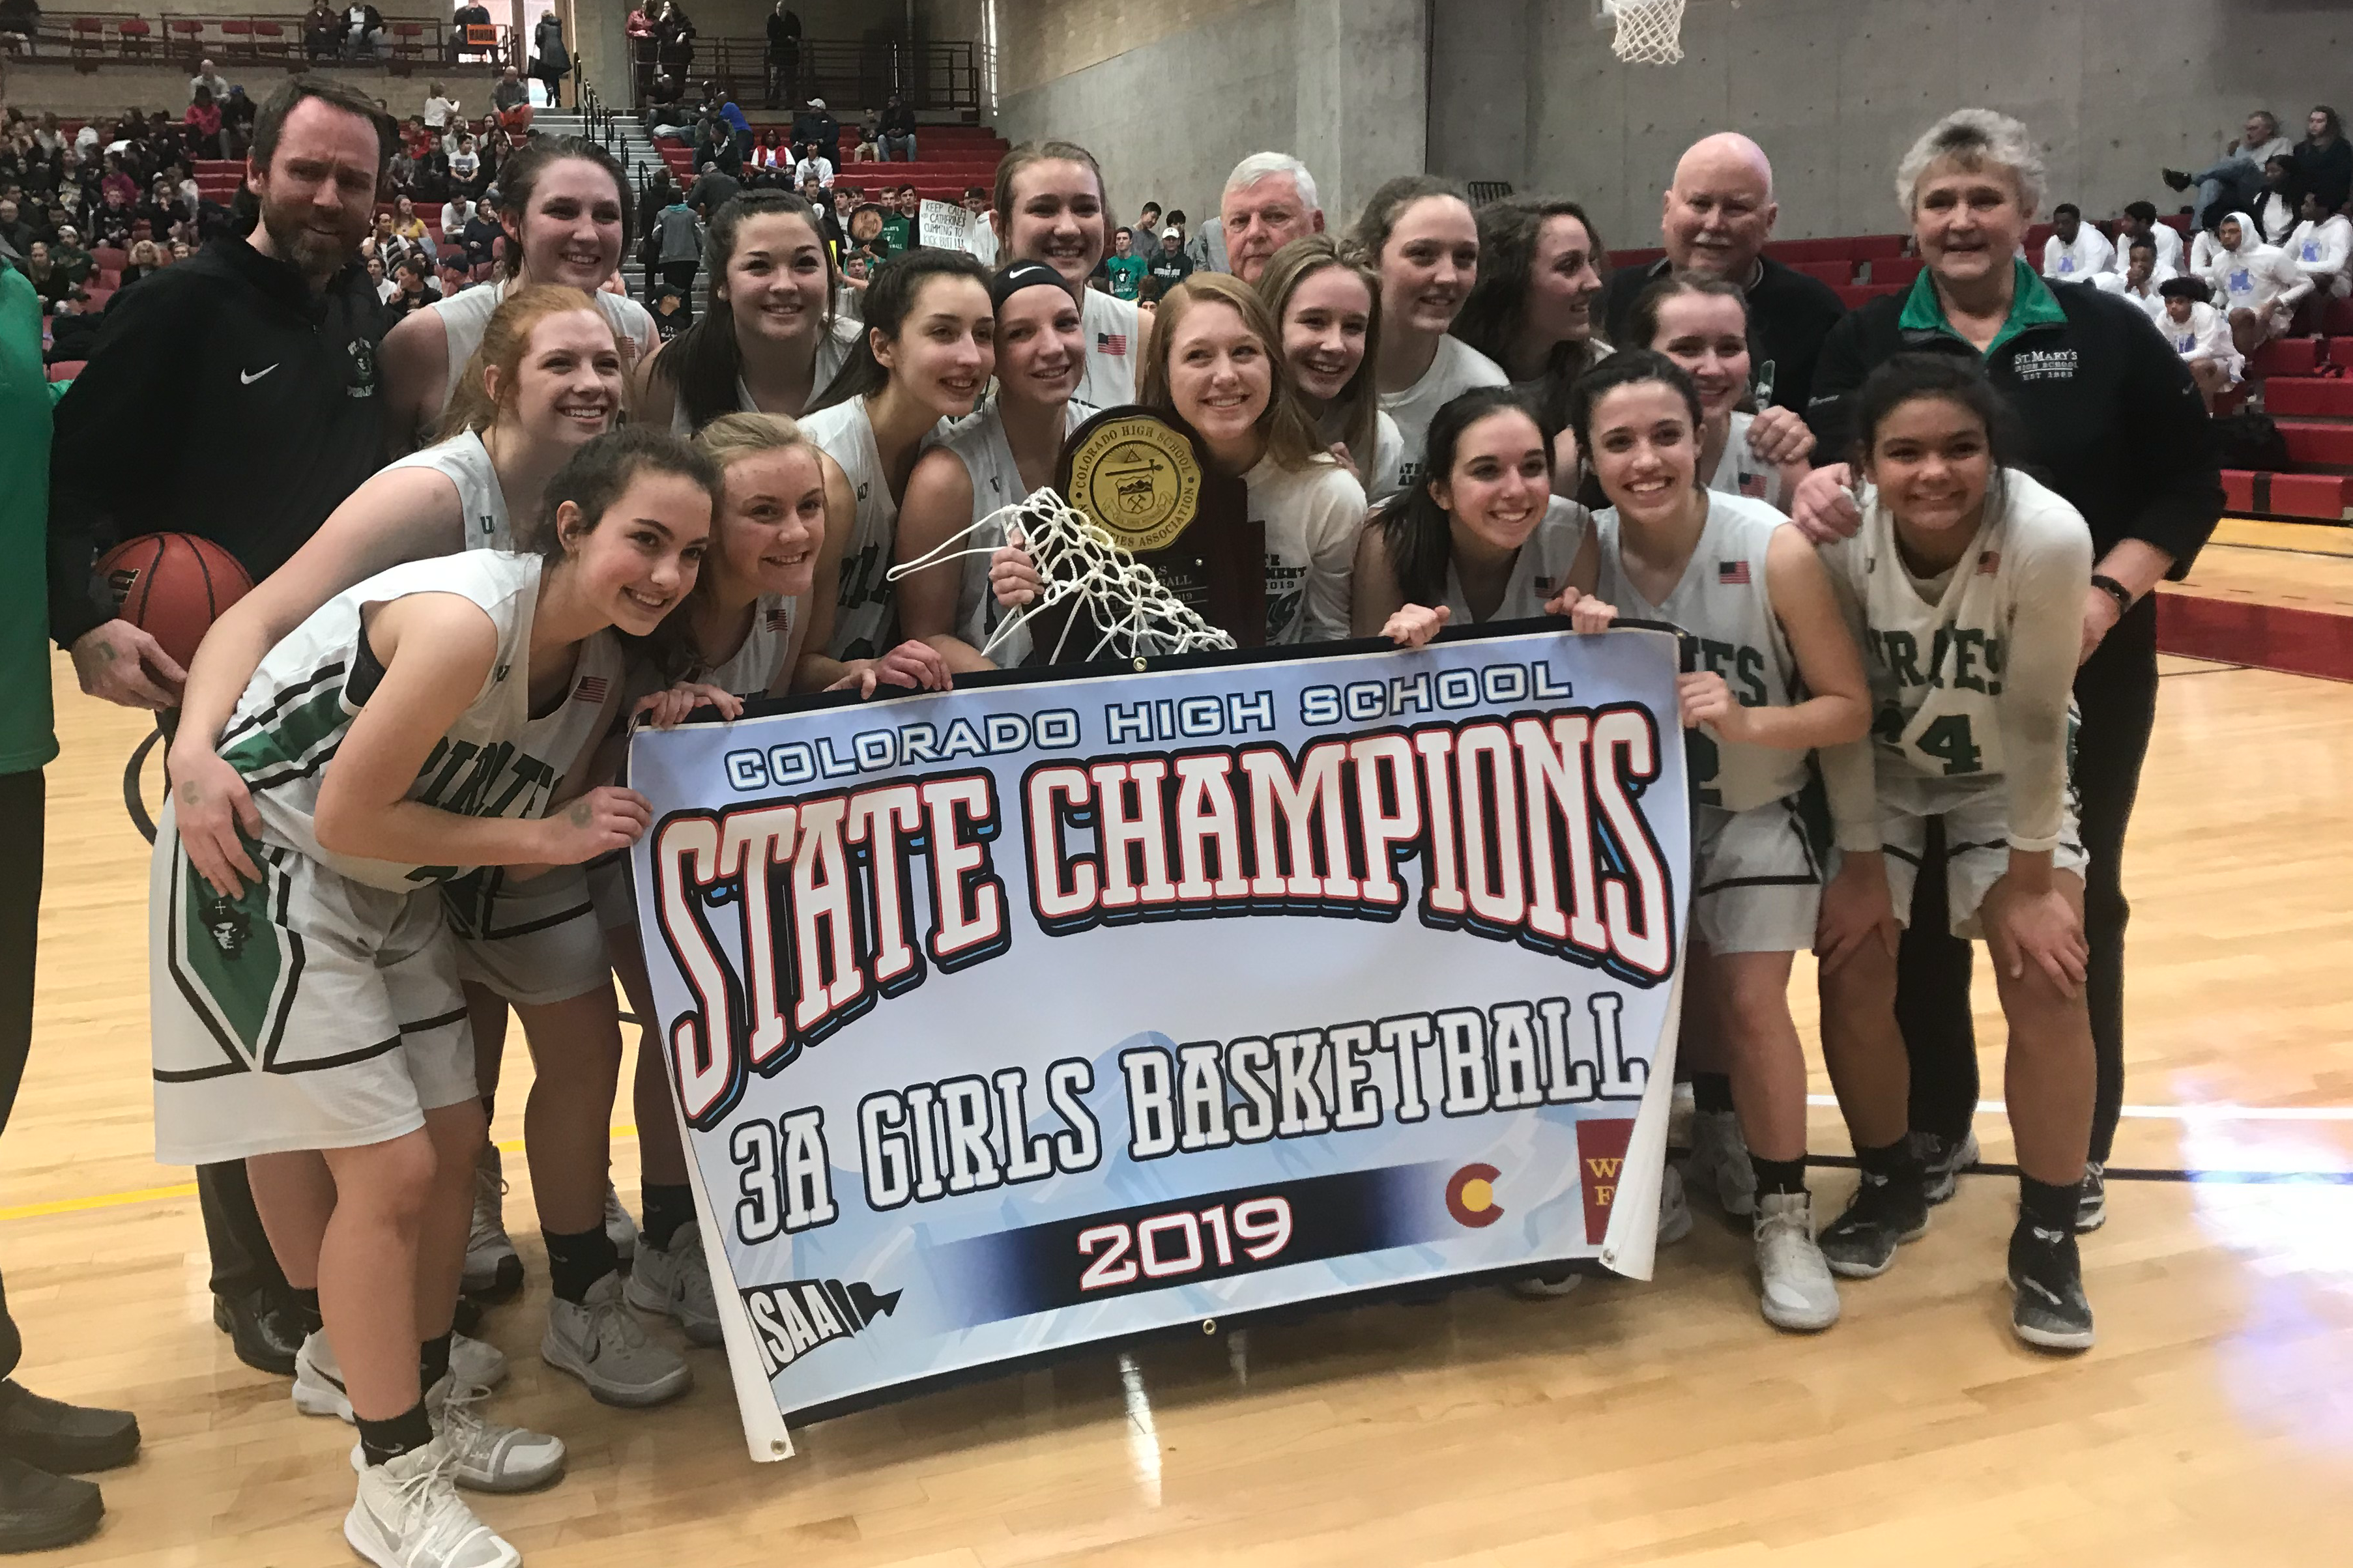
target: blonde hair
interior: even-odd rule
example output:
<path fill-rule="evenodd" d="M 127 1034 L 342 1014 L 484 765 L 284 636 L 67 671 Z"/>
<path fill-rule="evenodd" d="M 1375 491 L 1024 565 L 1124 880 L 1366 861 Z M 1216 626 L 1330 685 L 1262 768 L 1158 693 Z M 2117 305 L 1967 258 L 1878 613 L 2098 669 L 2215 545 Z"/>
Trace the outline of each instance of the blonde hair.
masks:
<path fill-rule="evenodd" d="M 515 290 L 499 305 L 485 326 L 480 344 L 462 368 L 436 435 L 438 440 L 448 440 L 464 433 L 489 429 L 512 397 L 530 337 L 539 322 L 554 315 L 586 310 L 605 319 L 589 296 L 580 289 L 563 285 L 531 285 Z M 505 395 L 494 402 L 486 386 L 486 372 L 494 365 L 500 370 Z"/>
<path fill-rule="evenodd" d="M 1282 361 L 1281 339 L 1290 297 L 1303 280 L 1327 268 L 1341 268 L 1363 285 L 1369 300 L 1364 358 L 1356 373 L 1332 401 L 1326 414 L 1338 414 L 1342 440 L 1357 464 L 1370 464 L 1377 441 L 1379 408 L 1376 373 L 1381 314 L 1378 274 L 1358 258 L 1344 253 L 1335 238 L 1319 232 L 1285 244 L 1270 258 L 1255 287 L 1275 322 L 1277 360 Z"/>
<path fill-rule="evenodd" d="M 1314 466 L 1319 457 L 1329 462 L 1314 428 L 1282 368 L 1280 330 L 1258 292 L 1233 274 L 1197 273 L 1169 291 L 1158 307 L 1138 391 L 1139 404 L 1176 415 L 1167 365 L 1176 333 L 1191 309 L 1199 304 L 1222 304 L 1235 310 L 1248 331 L 1258 339 L 1270 362 L 1270 391 L 1267 406 L 1255 424 L 1268 438 L 1267 455 L 1286 470 L 1302 471 Z"/>
<path fill-rule="evenodd" d="M 702 427 L 692 438 L 693 445 L 723 470 L 737 459 L 759 453 L 801 448 L 817 449 L 797 421 L 786 416 L 761 413 L 733 412 L 718 417 Z"/>

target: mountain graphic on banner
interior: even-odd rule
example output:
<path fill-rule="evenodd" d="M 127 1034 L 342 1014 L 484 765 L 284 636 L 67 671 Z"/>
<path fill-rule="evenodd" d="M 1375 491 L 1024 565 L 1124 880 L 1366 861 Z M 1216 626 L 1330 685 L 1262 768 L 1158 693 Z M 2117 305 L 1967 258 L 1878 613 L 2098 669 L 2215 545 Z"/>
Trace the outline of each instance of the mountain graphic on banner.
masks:
<path fill-rule="evenodd" d="M 902 1292 L 880 1293 L 862 1281 L 811 1280 L 786 1281 L 741 1289 L 767 1377 L 774 1378 L 784 1368 L 819 1346 L 851 1337 L 893 1311 Z"/>

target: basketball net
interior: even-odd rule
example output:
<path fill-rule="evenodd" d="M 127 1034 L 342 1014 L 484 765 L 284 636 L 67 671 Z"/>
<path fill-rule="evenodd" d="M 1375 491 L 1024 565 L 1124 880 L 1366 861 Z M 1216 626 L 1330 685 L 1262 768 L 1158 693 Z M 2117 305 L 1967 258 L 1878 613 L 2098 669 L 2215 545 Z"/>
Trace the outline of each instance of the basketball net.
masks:
<path fill-rule="evenodd" d="M 1139 563 L 1095 521 L 1072 508 L 1049 486 L 1022 501 L 997 510 L 953 536 L 924 556 L 892 568 L 890 581 L 950 560 L 976 554 L 989 555 L 1018 532 L 1037 568 L 1043 587 L 1033 602 L 1008 615 L 980 651 L 987 656 L 1005 644 L 1017 627 L 1025 626 L 1050 609 L 1069 604 L 1071 612 L 1045 662 L 1061 663 L 1074 637 L 1094 640 L 1075 658 L 1087 663 L 1107 656 L 1124 659 L 1233 648 L 1234 640 L 1175 597 L 1152 570 Z M 980 543 L 964 545 L 977 534 Z"/>
<path fill-rule="evenodd" d="M 1603 0 L 1618 24 L 1612 50 L 1620 59 L 1634 63 L 1672 65 L 1684 58 L 1679 40 L 1680 25 L 1687 0 Z"/>

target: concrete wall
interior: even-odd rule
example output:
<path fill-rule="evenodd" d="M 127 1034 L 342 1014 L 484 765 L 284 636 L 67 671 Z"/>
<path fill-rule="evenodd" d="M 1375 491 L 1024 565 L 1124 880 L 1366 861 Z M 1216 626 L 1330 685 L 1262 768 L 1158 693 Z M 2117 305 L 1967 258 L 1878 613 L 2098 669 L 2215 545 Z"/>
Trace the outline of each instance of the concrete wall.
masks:
<path fill-rule="evenodd" d="M 1980 103 L 2021 117 L 2044 143 L 2052 195 L 2104 216 L 2136 198 L 2179 205 L 2157 172 L 2210 163 L 2252 107 L 2271 107 L 2294 125 L 2316 101 L 2352 107 L 2344 66 L 2353 55 L 2353 10 L 2337 0 L 1694 0 L 1683 23 L 1684 61 L 1665 68 L 1619 63 L 1586 0 L 1440 0 L 1434 6 L 1429 154 L 1432 169 L 1463 178 L 1496 178 L 1587 203 L 1609 244 L 1655 246 L 1660 197 L 1681 150 L 1702 133 L 1729 128 L 1756 136 L 1775 160 L 1782 237 L 1893 232 L 1904 226 L 1892 189 L 1893 167 L 1911 141 L 1945 110 Z"/>

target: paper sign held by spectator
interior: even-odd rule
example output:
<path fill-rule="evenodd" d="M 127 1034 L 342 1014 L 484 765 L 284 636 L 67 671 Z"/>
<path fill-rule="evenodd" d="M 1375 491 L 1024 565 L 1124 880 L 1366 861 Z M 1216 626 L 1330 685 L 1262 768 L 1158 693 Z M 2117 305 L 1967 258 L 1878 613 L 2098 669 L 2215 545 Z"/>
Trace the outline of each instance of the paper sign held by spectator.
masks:
<path fill-rule="evenodd" d="M 991 253 L 979 242 L 982 237 L 975 232 L 986 221 L 957 205 L 927 198 L 920 202 L 918 222 L 920 243 L 927 247 L 965 251 L 991 260 Z"/>

